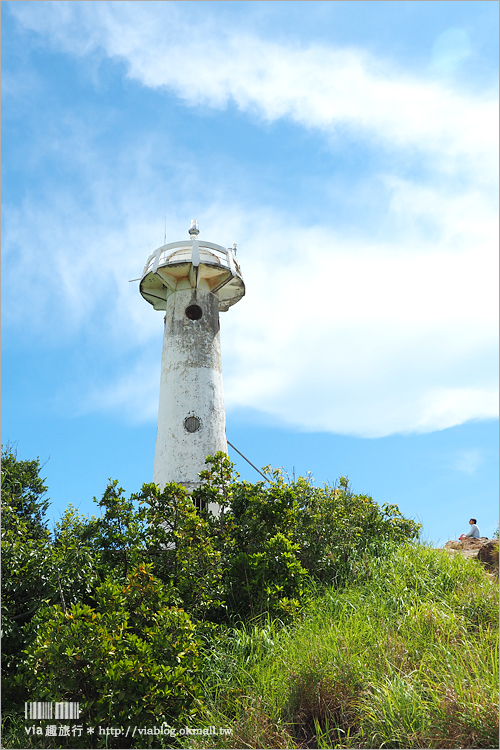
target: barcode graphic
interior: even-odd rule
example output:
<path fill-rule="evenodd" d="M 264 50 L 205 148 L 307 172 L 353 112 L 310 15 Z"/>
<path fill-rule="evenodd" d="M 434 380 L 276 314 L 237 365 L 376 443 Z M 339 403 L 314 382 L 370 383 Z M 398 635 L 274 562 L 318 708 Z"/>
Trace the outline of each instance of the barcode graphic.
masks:
<path fill-rule="evenodd" d="M 53 702 L 31 702 L 29 703 L 25 703 L 25 718 L 28 719 L 28 706 L 29 708 L 29 719 L 53 719 Z"/>
<path fill-rule="evenodd" d="M 55 719 L 78 719 L 80 712 L 79 707 L 79 703 L 67 702 L 62 702 L 58 703 L 55 703 Z"/>
<path fill-rule="evenodd" d="M 80 714 L 79 703 L 75 702 L 25 702 L 25 718 L 28 719 L 78 719 Z"/>

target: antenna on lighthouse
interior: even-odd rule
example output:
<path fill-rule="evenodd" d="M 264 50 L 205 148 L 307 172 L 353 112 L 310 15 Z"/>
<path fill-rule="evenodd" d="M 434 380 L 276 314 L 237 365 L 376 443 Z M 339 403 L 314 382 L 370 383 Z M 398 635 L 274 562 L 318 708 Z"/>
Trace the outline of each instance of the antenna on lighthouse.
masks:
<path fill-rule="evenodd" d="M 167 188 L 166 186 L 165 205 L 165 225 L 164 240 L 164 244 L 166 244 L 167 226 Z"/>

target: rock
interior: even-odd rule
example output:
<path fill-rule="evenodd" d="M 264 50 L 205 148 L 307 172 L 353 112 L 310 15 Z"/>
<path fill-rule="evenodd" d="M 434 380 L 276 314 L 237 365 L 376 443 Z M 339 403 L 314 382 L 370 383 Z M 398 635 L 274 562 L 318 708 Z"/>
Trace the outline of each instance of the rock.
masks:
<path fill-rule="evenodd" d="M 459 551 L 468 550 L 477 550 L 489 539 L 485 538 L 476 539 L 468 537 L 463 540 L 451 540 L 447 542 L 444 546 L 445 549 L 451 549 Z"/>
<path fill-rule="evenodd" d="M 494 539 L 492 540 L 487 540 L 480 548 L 478 552 L 477 557 L 488 570 L 494 570 L 498 571 L 499 565 L 499 541 Z"/>
<path fill-rule="evenodd" d="M 445 544 L 445 548 L 457 549 L 458 550 L 471 549 L 476 550 L 480 548 L 483 544 L 490 540 L 486 537 L 477 538 L 467 537 L 462 540 L 451 540 Z"/>
<path fill-rule="evenodd" d="M 459 554 L 466 559 L 472 559 L 477 557 L 488 571 L 498 574 L 498 540 L 490 540 L 486 537 L 482 537 L 478 539 L 468 538 L 461 541 L 455 540 L 450 540 L 444 545 L 443 550 L 452 555 Z"/>

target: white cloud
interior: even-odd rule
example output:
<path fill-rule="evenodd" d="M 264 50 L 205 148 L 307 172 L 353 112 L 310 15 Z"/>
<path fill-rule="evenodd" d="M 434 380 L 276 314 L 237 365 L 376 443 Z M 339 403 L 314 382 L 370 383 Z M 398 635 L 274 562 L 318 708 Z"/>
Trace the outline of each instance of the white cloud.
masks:
<path fill-rule="evenodd" d="M 130 370 L 117 377 L 113 382 L 101 384 L 95 382 L 91 383 L 82 397 L 76 399 L 75 415 L 79 415 L 97 411 L 102 412 L 120 412 L 130 421 L 134 423 L 156 421 L 158 414 L 158 406 L 160 375 L 160 357 L 153 358 L 151 351 L 149 356 L 144 356 L 133 365 Z M 69 391 L 63 395 L 67 397 Z"/>
<path fill-rule="evenodd" d="M 220 24 L 206 12 L 195 23 L 183 13 L 182 7 L 172 3 L 58 3 L 20 4 L 11 10 L 24 26 L 37 31 L 69 54 L 101 53 L 125 65 L 128 76 L 153 89 L 169 88 L 190 104 L 224 108 L 231 99 L 241 109 L 271 121 L 284 117 L 290 118 L 302 126 L 321 129 L 329 134 L 342 134 L 345 128 L 376 141 L 385 148 L 409 148 L 429 157 L 433 166 L 450 172 L 481 169 L 484 179 L 495 180 L 498 148 L 498 112 L 496 91 L 474 95 L 454 92 L 447 82 L 411 76 L 395 68 L 389 60 L 376 59 L 361 49 L 275 43 Z"/>
<path fill-rule="evenodd" d="M 376 149 L 417 151 L 426 162 L 426 177 L 419 182 L 397 174 L 366 174 L 361 188 L 387 196 L 387 208 L 379 221 L 387 230 L 375 238 L 360 226 L 357 237 L 324 223 L 313 227 L 256 202 L 245 209 L 232 197 L 230 185 L 218 185 L 218 201 L 207 193 L 204 214 L 198 216 L 203 237 L 224 245 L 237 240 L 248 296 L 221 318 L 227 408 L 251 407 L 300 429 L 323 430 L 374 437 L 400 432 L 438 430 L 469 420 L 497 416 L 497 221 L 496 192 L 497 106 L 493 96 L 459 93 L 438 82 L 408 76 L 358 50 L 280 45 L 208 24 L 190 27 L 180 6 L 169 3 L 57 3 L 9 6 L 20 21 L 71 54 L 90 55 L 97 51 L 123 63 L 129 75 L 151 89 L 168 88 L 189 103 L 224 108 L 231 98 L 241 110 L 272 121 L 283 116 L 332 138 L 371 138 Z M 88 145 L 77 149 L 80 170 L 89 178 L 97 172 L 85 213 L 70 195 L 50 191 L 44 204 L 5 209 L 7 278 L 21 277 L 41 328 L 52 305 L 64 332 L 81 330 L 99 310 L 103 336 L 134 352 L 136 364 L 118 380 L 82 396 L 82 409 L 115 409 L 151 419 L 156 415 L 157 393 L 151 373 L 151 344 L 161 326 L 161 318 L 144 302 L 128 279 L 136 277 L 148 253 L 143 243 L 155 221 L 151 195 L 157 184 L 153 147 L 130 153 L 114 174 L 98 172 L 102 153 Z M 189 182 L 176 164 L 178 214 L 189 205 Z M 27 318 L 25 299 L 11 309 L 11 320 Z M 197 180 L 196 167 L 189 165 L 189 178 Z"/>
<path fill-rule="evenodd" d="M 472 476 L 484 462 L 484 458 L 483 451 L 478 448 L 473 448 L 469 449 L 462 449 L 455 452 L 452 458 L 451 464 L 454 469 L 468 475 Z"/>
<path fill-rule="evenodd" d="M 221 328 L 227 408 L 248 407 L 265 412 L 295 427 L 375 437 L 392 433 L 441 429 L 475 418 L 495 417 L 497 413 L 496 356 L 496 276 L 488 247 L 480 242 L 458 251 L 452 242 L 415 254 L 398 245 L 356 245 L 325 227 L 305 228 L 259 211 L 250 214 L 231 204 L 217 204 L 200 221 L 203 236 L 226 245 L 236 238 L 248 295 L 222 318 Z M 25 216 L 27 236 L 38 228 L 37 252 L 46 260 L 43 281 L 31 278 L 32 305 L 22 313 L 30 316 L 39 309 L 32 326 L 46 328 L 51 309 L 62 323 L 62 333 L 71 336 L 77 330 L 89 328 L 94 308 L 104 315 L 93 333 L 100 346 L 110 338 L 118 349 L 133 351 L 138 363 L 130 372 L 100 390 L 81 395 L 83 409 L 118 410 L 140 419 L 154 418 L 157 406 L 157 389 L 150 377 L 145 388 L 145 373 L 151 371 L 152 352 L 160 363 L 161 318 L 137 294 L 137 284 L 128 284 L 147 255 L 139 259 L 138 249 L 148 228 L 145 207 L 134 204 L 134 230 L 97 227 L 91 237 L 82 217 L 77 225 L 59 214 Z M 22 261 L 27 268 L 41 269 L 39 263 L 25 253 Z M 61 329 L 56 326 L 42 336 L 60 335 Z M 53 310 L 53 295 L 60 295 L 58 309 Z M 75 248 L 75 263 L 67 252 L 68 245 Z M 213 226 L 209 238 L 202 230 L 207 225 Z M 6 245 L 11 240 L 7 218 Z"/>
<path fill-rule="evenodd" d="M 260 247 L 260 258 L 245 261 L 244 246 L 240 255 L 249 295 L 224 317 L 222 326 L 226 398 L 229 407 L 248 406 L 274 415 L 280 421 L 312 430 L 325 430 L 374 437 L 400 432 L 442 429 L 475 418 L 495 417 L 498 412 L 496 377 L 496 278 L 490 252 L 480 241 L 459 252 L 451 241 L 430 249 L 423 244 L 421 254 L 407 253 L 404 248 L 379 245 L 357 246 L 345 238 L 319 228 L 314 232 L 291 226 L 286 234 L 287 256 L 272 261 L 272 248 L 284 240 L 282 233 L 269 231 L 248 241 L 251 248 Z"/>
<path fill-rule="evenodd" d="M 440 34 L 434 42 L 432 54 L 432 67 L 440 73 L 449 73 L 456 69 L 466 59 L 471 55 L 471 42 L 469 34 L 463 29 L 457 28 L 450 28 Z"/>

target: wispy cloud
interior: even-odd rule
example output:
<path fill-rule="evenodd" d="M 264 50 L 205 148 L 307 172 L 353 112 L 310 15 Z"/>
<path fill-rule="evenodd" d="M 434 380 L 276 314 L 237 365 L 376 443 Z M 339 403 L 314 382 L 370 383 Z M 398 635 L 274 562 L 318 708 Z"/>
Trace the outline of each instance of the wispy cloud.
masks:
<path fill-rule="evenodd" d="M 322 227 L 313 231 L 291 226 L 286 240 L 287 256 L 273 263 L 266 260 L 283 236 L 267 227 L 268 233 L 254 239 L 250 246 L 262 248 L 262 258 L 243 266 L 250 294 L 228 317 L 223 326 L 231 342 L 226 371 L 226 393 L 230 404 L 259 408 L 290 424 L 299 424 L 310 429 L 376 436 L 398 432 L 442 429 L 475 417 L 493 417 L 497 414 L 495 292 L 494 276 L 487 281 L 490 265 L 488 254 L 479 244 L 459 253 L 444 243 L 432 249 L 423 247 L 420 254 L 400 252 L 391 245 L 359 245 Z"/>
<path fill-rule="evenodd" d="M 151 356 L 153 352 L 148 356 L 143 356 L 118 376 L 111 382 L 96 377 L 94 381 L 76 401 L 75 415 L 79 415 L 94 412 L 120 412 L 132 423 L 148 422 L 157 420 L 160 376 L 160 362 L 158 357 Z M 68 390 L 63 396 L 76 395 Z"/>
<path fill-rule="evenodd" d="M 472 476 L 484 462 L 484 458 L 483 451 L 478 448 L 473 448 L 471 449 L 465 449 L 457 451 L 454 455 L 452 461 L 452 467 L 458 471 L 466 474 Z"/>
<path fill-rule="evenodd" d="M 377 236 L 358 226 L 356 235 L 324 221 L 314 226 L 245 195 L 245 204 L 232 194 L 230 181 L 217 185 L 217 199 L 207 192 L 200 222 L 203 237 L 222 244 L 238 241 L 248 295 L 221 320 L 227 408 L 251 407 L 296 427 L 375 437 L 400 432 L 435 430 L 498 414 L 497 377 L 497 218 L 496 195 L 497 105 L 493 93 L 473 95 L 428 78 L 412 76 L 358 49 L 279 44 L 229 28 L 215 27 L 208 16 L 195 28 L 175 3 L 60 3 L 14 4 L 11 9 L 23 27 L 37 32 L 40 39 L 71 55 L 102 57 L 121 62 L 128 76 L 152 91 L 170 91 L 189 105 L 223 109 L 231 102 L 255 121 L 286 119 L 318 133 L 335 149 L 347 138 L 371 143 L 374 149 L 413 160 L 417 154 L 421 169 L 419 178 L 398 167 L 398 158 L 388 159 L 385 172 L 366 172 L 359 183 L 368 196 L 383 196 Z M 124 410 L 152 419 L 156 412 L 156 390 L 150 381 L 151 346 L 161 322 L 128 281 L 139 274 L 138 251 L 153 231 L 161 238 L 161 223 L 152 209 L 152 194 L 161 181 L 154 163 L 166 155 L 158 142 L 131 147 L 120 163 L 103 170 L 106 156 L 97 142 L 82 136 L 83 122 L 73 122 L 60 147 L 89 188 L 84 210 L 73 193 L 50 187 L 43 201 L 28 196 L 23 206 L 5 207 L 6 278 L 21 274 L 44 336 L 54 336 L 54 328 L 46 325 L 51 315 L 59 320 L 58 336 L 95 325 L 95 333 L 119 343 L 136 358 L 130 372 L 82 395 L 81 408 Z M 189 214 L 191 182 L 201 182 L 194 161 L 188 165 L 169 161 L 179 208 Z M 12 326 L 26 319 L 25 304 L 10 298 L 7 320 Z"/>
<path fill-rule="evenodd" d="M 26 28 L 37 31 L 59 48 L 73 55 L 101 54 L 124 64 L 129 77 L 152 89 L 170 89 L 189 104 L 225 108 L 231 100 L 242 110 L 272 121 L 284 117 L 290 118 L 302 126 L 317 128 L 340 138 L 347 127 L 358 136 L 373 138 L 381 145 L 391 149 L 410 148 L 432 158 L 433 166 L 452 171 L 470 169 L 477 173 L 479 159 L 484 177 L 495 178 L 498 147 L 498 111 L 495 91 L 475 95 L 456 92 L 438 79 L 412 76 L 394 66 L 390 61 L 374 58 L 362 49 L 276 43 L 217 23 L 207 14 L 195 24 L 183 14 L 182 7 L 174 3 L 43 3 L 21 4 L 12 11 Z"/>

